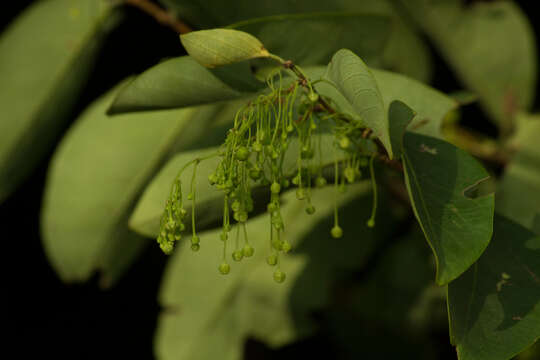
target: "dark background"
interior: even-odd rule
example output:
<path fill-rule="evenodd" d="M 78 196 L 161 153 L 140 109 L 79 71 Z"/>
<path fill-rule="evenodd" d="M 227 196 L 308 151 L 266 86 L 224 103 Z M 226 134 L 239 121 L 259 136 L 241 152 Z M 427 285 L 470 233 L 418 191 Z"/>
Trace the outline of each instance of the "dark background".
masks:
<path fill-rule="evenodd" d="M 151 246 L 114 288 L 106 291 L 100 290 L 96 277 L 85 284 L 63 284 L 49 265 L 41 247 L 39 232 L 39 213 L 47 168 L 48 159 L 33 174 L 0 208 L 0 221 L 4 246 L 5 274 L 8 303 L 5 307 L 7 322 L 1 321 L 10 336 L 4 354 L 17 354 L 9 358 L 24 359 L 37 355 L 58 359 L 103 359 L 122 358 L 153 359 L 152 341 L 159 307 L 156 297 L 166 258 L 156 246 Z M 183 54 L 177 35 L 136 9 L 128 9 L 126 22 L 112 33 L 83 96 L 80 100 L 73 117 L 94 99 L 125 77 L 143 71 L 165 57 L 176 56 Z M 279 358 L 284 359 L 303 357 L 334 358 L 342 350 L 328 338 L 324 326 L 318 336 L 273 352 L 255 341 L 248 341 L 245 348 L 247 357 L 253 359 Z M 440 58 L 435 57 L 435 68 L 433 86 L 444 91 L 456 90 L 461 88 Z M 476 105 L 470 105 L 463 110 L 464 124 L 495 136 L 497 131 L 490 125 Z M 9 1 L 9 9 L 5 4 L 0 13 L 0 32 L 31 2 L 31 0 Z M 440 350 L 439 359 L 456 359 L 454 349 L 449 345 L 448 333 L 433 334 L 433 341 Z M 534 8 L 535 1 L 517 1 L 531 20 L 538 39 L 539 32 L 538 13 Z M 535 108 L 539 108 L 538 95 Z"/>

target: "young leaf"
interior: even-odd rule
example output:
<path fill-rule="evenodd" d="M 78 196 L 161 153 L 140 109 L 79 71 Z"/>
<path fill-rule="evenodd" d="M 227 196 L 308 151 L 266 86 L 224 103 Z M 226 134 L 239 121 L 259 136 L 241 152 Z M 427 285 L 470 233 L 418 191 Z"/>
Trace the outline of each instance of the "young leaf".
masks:
<path fill-rule="evenodd" d="M 511 146 L 518 149 L 511 162 L 505 169 L 505 172 L 498 186 L 497 193 L 497 211 L 503 215 L 540 235 L 540 224 L 534 219 L 540 219 L 540 148 L 538 145 L 538 136 L 540 133 L 540 116 L 520 116 L 518 119 L 518 128 L 517 132 L 511 141 Z"/>
<path fill-rule="evenodd" d="M 9 26 L 0 38 L 0 107 L 2 111 L 0 122 L 0 203 L 27 176 L 50 148 L 56 136 L 70 118 L 79 94 L 87 80 L 97 55 L 107 34 L 119 21 L 118 13 L 107 8 L 100 14 L 98 1 L 92 0 L 82 0 L 75 3 L 70 0 L 50 0 L 36 2 Z"/>
<path fill-rule="evenodd" d="M 365 125 L 373 130 L 374 134 L 381 140 L 391 159 L 393 155 L 389 132 L 388 118 L 384 106 L 384 102 L 376 81 L 373 75 L 364 62 L 357 56 L 349 50 L 342 49 L 335 54 L 328 66 L 326 78 L 332 81 L 358 114 Z"/>
<path fill-rule="evenodd" d="M 388 114 L 390 105 L 394 100 L 399 100 L 414 110 L 416 114 L 409 127 L 410 130 L 416 132 L 435 137 L 442 138 L 441 125 L 443 120 L 447 114 L 458 106 L 457 102 L 444 94 L 418 81 L 404 75 L 382 70 L 370 69 L 376 81 L 383 99 L 386 113 Z M 359 120 L 358 115 L 344 96 L 333 86 L 325 82 L 318 82 L 315 87 L 321 94 L 330 98 L 335 102 L 341 112 L 345 112 L 350 116 Z M 311 67 L 306 69 L 307 75 L 313 80 L 320 79 L 325 75 L 326 71 L 323 67 Z"/>
<path fill-rule="evenodd" d="M 85 281 L 96 270 L 102 271 L 104 283 L 110 284 L 116 280 L 136 256 L 146 241 L 127 229 L 127 218 L 138 196 L 148 181 L 159 168 L 178 141 L 187 144 L 197 139 L 206 129 L 208 122 L 213 120 L 214 111 L 212 107 L 140 114 L 121 115 L 113 120 L 105 115 L 106 110 L 115 94 L 113 90 L 88 108 L 81 116 L 57 149 L 48 173 L 42 213 L 42 232 L 45 251 L 52 265 L 64 281 Z"/>
<path fill-rule="evenodd" d="M 494 236 L 486 250 L 474 265 L 460 277 L 448 285 L 448 308 L 452 340 L 457 349 L 458 360 L 506 360 L 510 359 L 540 338 L 540 237 L 521 226 L 500 215 L 496 215 L 494 223 Z"/>
<path fill-rule="evenodd" d="M 489 243 L 493 228 L 494 200 L 493 194 L 475 198 L 470 197 L 471 190 L 480 182 L 488 178 L 488 173 L 474 158 L 464 151 L 442 140 L 406 131 L 403 143 L 403 161 L 407 187 L 415 215 L 420 224 L 428 242 L 434 253 L 437 264 L 436 282 L 441 286 L 453 280 L 465 271 L 478 259 Z"/>
<path fill-rule="evenodd" d="M 270 55 L 259 40 L 250 34 L 241 31 L 230 29 L 212 29 L 208 30 L 193 31 L 180 36 L 182 43 L 189 55 L 202 65 L 209 68 L 230 64 L 256 58 L 267 57 Z"/>
<path fill-rule="evenodd" d="M 165 61 L 147 70 L 121 89 L 115 99 L 109 111 L 110 114 L 144 110 L 154 110 L 185 107 L 232 99 L 241 97 L 242 93 L 223 82 L 208 69 L 202 66 L 189 56 L 185 56 Z"/>
<path fill-rule="evenodd" d="M 435 1 L 429 2 L 421 0 L 400 0 L 399 3 L 406 8 L 419 25 L 423 29 L 453 68 L 460 79 L 468 88 L 478 95 L 481 104 L 503 131 L 511 129 L 512 119 L 519 111 L 529 109 L 533 103 L 537 71 L 537 59 L 533 32 L 527 19 L 517 5 L 510 1 L 476 2 L 466 7 L 458 0 Z"/>

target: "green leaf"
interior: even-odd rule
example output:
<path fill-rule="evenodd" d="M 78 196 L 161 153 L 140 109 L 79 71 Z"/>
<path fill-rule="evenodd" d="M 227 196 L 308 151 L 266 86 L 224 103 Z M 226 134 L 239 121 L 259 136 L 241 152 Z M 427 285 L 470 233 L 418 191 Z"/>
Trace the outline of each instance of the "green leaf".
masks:
<path fill-rule="evenodd" d="M 403 75 L 383 70 L 371 69 L 371 72 L 375 78 L 384 102 L 385 110 L 388 114 L 390 105 L 394 100 L 399 100 L 415 111 L 416 115 L 409 127 L 409 130 L 431 136 L 442 138 L 441 126 L 444 118 L 459 105 L 456 101 L 444 94 L 420 82 Z M 336 104 L 341 112 L 346 113 L 353 118 L 360 119 L 346 98 L 333 86 L 324 82 L 319 82 L 314 86 L 321 94 L 331 98 Z M 310 67 L 305 69 L 308 76 L 313 80 L 319 79 L 325 76 L 326 69 L 322 67 Z"/>
<path fill-rule="evenodd" d="M 415 112 L 404 103 L 398 100 L 395 100 L 390 104 L 388 112 L 390 138 L 395 158 L 400 158 L 401 156 L 403 144 L 403 138 L 407 127 L 415 116 Z"/>
<path fill-rule="evenodd" d="M 185 56 L 165 61 L 145 71 L 120 90 L 108 113 L 113 114 L 133 111 L 166 109 L 191 106 L 238 98 L 242 96 L 242 93 L 223 82 L 208 69 L 203 67 L 189 56 Z"/>
<path fill-rule="evenodd" d="M 250 90 L 248 85 L 243 86 L 238 83 L 247 77 L 241 76 L 235 81 L 230 77 L 226 79 L 224 73 L 232 77 L 235 73 L 231 70 L 217 75 L 216 71 L 225 70 L 229 66 L 208 70 L 186 57 L 181 57 L 166 61 L 151 68 L 121 90 L 110 112 L 115 113 L 139 110 L 155 110 L 165 108 L 174 108 L 215 101 L 230 99 L 243 96 L 253 91 L 254 87 Z M 419 82 L 399 74 L 380 70 L 371 70 L 376 79 L 382 95 L 386 111 L 394 100 L 400 100 L 408 105 L 418 113 L 409 129 L 434 136 L 441 137 L 441 123 L 446 114 L 457 106 L 457 102 L 451 98 Z M 359 118 L 350 103 L 333 87 L 324 83 L 317 83 L 316 88 L 323 94 L 331 97 L 338 104 L 341 111 L 347 113 L 353 118 Z M 313 80 L 322 78 L 326 70 L 322 67 L 310 67 L 305 69 L 309 77 Z M 239 92 L 237 88 L 241 88 L 245 91 Z M 194 78 L 189 74 L 198 74 Z M 190 66 L 183 67 L 186 63 Z M 198 79 L 198 83 L 192 82 Z"/>
<path fill-rule="evenodd" d="M 494 235 L 490 244 L 478 261 L 466 273 L 448 285 L 448 305 L 451 334 L 458 353 L 459 360 L 505 360 L 510 359 L 540 338 L 540 237 L 502 216 L 496 215 L 494 225 Z"/>
<path fill-rule="evenodd" d="M 103 272 L 102 282 L 109 285 L 116 280 L 136 256 L 144 244 L 149 242 L 127 228 L 127 219 L 139 195 L 154 174 L 166 160 L 177 143 L 187 146 L 205 132 L 215 113 L 214 107 L 196 108 L 140 114 L 121 115 L 113 119 L 107 117 L 105 113 L 115 94 L 116 89 L 92 104 L 80 117 L 61 143 L 53 158 L 47 180 L 42 213 L 42 232 L 45 251 L 52 265 L 64 281 L 85 281 L 95 270 Z"/>
<path fill-rule="evenodd" d="M 529 109 L 533 102 L 537 71 L 537 62 L 534 35 L 528 20 L 516 4 L 510 1 L 478 2 L 465 7 L 460 0 L 430 1 L 419 0 L 407 1 L 400 0 L 400 3 L 407 8 L 418 24 L 427 34 L 444 57 L 454 69 L 456 74 L 467 87 L 479 96 L 480 102 L 495 122 L 499 124 L 504 132 L 511 128 L 513 116 L 520 111 Z"/>
<path fill-rule="evenodd" d="M 251 59 L 270 56 L 269 52 L 265 49 L 263 44 L 255 37 L 247 33 L 241 31 L 230 29 L 212 29 L 189 32 L 180 36 L 182 43 L 189 55 L 202 65 L 209 68 L 226 65 Z"/>
<path fill-rule="evenodd" d="M 327 220 L 325 231 L 321 232 L 318 222 L 331 216 L 336 189 L 328 188 L 313 190 L 313 201 L 318 210 L 314 215 L 307 215 L 304 210 L 305 204 L 295 199 L 294 191 L 286 193 L 283 200 L 282 212 L 286 223 L 283 235 L 295 246 L 308 245 L 303 250 L 317 257 L 323 256 L 325 250 L 329 250 L 330 255 L 317 272 L 307 271 L 308 255 L 293 253 L 280 257 L 280 268 L 288 274 L 284 284 L 276 284 L 272 278 L 273 268 L 267 265 L 265 261 L 269 232 L 267 215 L 255 218 L 248 223 L 248 236 L 256 250 L 254 256 L 239 263 L 231 261 L 231 274 L 224 276 L 219 274 L 217 268 L 221 262 L 222 243 L 219 239 L 219 231 L 200 233 L 201 249 L 196 254 L 189 250 L 189 241 L 184 241 L 176 251 L 168 264 L 160 296 L 160 302 L 165 309 L 159 319 L 156 338 L 156 352 L 159 359 L 236 359 L 240 356 L 243 343 L 249 335 L 274 347 L 281 346 L 313 332 L 315 324 L 307 317 L 309 311 L 326 303 L 330 292 L 329 280 L 345 268 L 356 269 L 364 264 L 368 256 L 373 250 L 375 229 L 366 230 L 363 234 L 364 242 L 359 243 L 354 231 L 340 239 L 343 246 L 337 247 L 331 242 Z M 346 202 L 370 188 L 366 183 L 354 186 L 338 201 Z M 370 201 L 369 195 L 349 210 L 360 209 L 363 216 L 369 217 Z M 350 216 L 342 224 L 354 226 L 359 212 L 349 211 Z M 305 291 L 311 292 L 312 296 L 306 298 Z M 354 252 L 346 251 L 352 247 L 358 250 Z M 343 264 L 342 258 L 347 258 L 347 265 Z M 312 290 L 318 291 L 314 297 Z M 298 221 L 286 221 L 294 218 Z"/>
<path fill-rule="evenodd" d="M 540 148 L 538 145 L 538 134 L 540 134 L 540 116 L 536 115 L 524 116 L 518 117 L 518 129 L 516 134 L 511 140 L 510 146 L 518 150 L 510 163 L 506 168 L 497 190 L 497 211 L 502 214 L 525 227 L 530 229 L 540 235 L 540 187 Z"/>
<path fill-rule="evenodd" d="M 290 58 L 302 65 L 306 65 L 298 57 L 321 58 L 320 54 L 330 50 L 334 52 L 340 48 L 349 48 L 359 55 L 370 65 L 384 68 L 406 74 L 422 81 L 428 81 L 431 74 L 431 64 L 430 51 L 422 39 L 408 23 L 402 21 L 389 0 L 342 0 L 338 1 L 316 0 L 274 1 L 262 3 L 253 6 L 251 1 L 239 0 L 225 2 L 221 0 L 209 0 L 202 2 L 194 0 L 161 0 L 161 2 L 180 18 L 200 28 L 208 28 L 221 27 L 238 22 L 239 29 L 248 32 L 257 37 L 274 53 L 287 59 L 286 55 L 274 50 L 271 43 L 284 49 L 288 48 L 293 49 L 292 40 L 300 39 L 308 44 L 319 38 L 317 45 L 304 55 L 297 52 Z M 355 41 L 354 45 L 334 43 L 335 35 L 343 25 L 338 23 L 328 31 L 319 33 L 319 29 L 332 16 L 328 12 L 340 12 L 350 14 L 351 18 L 357 16 L 379 16 L 392 17 L 391 35 L 384 41 L 385 47 L 383 52 L 376 57 L 370 56 L 362 50 L 375 43 L 383 35 L 376 31 L 377 27 L 370 21 L 365 20 L 350 24 L 353 28 L 347 26 L 344 39 L 350 36 L 362 39 L 362 41 Z M 282 31 L 287 20 L 277 29 L 272 24 L 273 19 L 279 21 L 290 18 L 292 23 L 298 24 L 298 28 L 294 27 L 291 32 Z M 302 20 L 303 17 L 318 18 L 322 21 L 311 27 L 316 36 L 304 31 L 308 24 Z M 259 24 L 264 27 L 256 33 L 251 31 L 251 23 Z M 372 30 L 367 34 L 362 31 L 369 21 Z M 273 31 L 263 30 L 269 26 Z M 305 33 L 301 39 L 297 34 Z M 244 29 L 243 24 L 248 24 Z M 379 46 L 384 44 L 380 41 Z M 299 17 L 293 21 L 295 16 Z"/>
<path fill-rule="evenodd" d="M 415 111 L 416 115 L 410 124 L 408 129 L 415 132 L 443 139 L 442 128 L 443 121 L 448 114 L 458 106 L 458 103 L 450 97 L 418 81 L 403 75 L 387 71 L 377 70 L 372 70 L 382 95 L 387 111 L 389 111 L 389 105 L 395 100 L 400 100 Z"/>
<path fill-rule="evenodd" d="M 441 286 L 453 280 L 465 271 L 478 259 L 489 243 L 493 228 L 494 200 L 493 194 L 475 198 L 469 198 L 470 191 L 479 183 L 489 177 L 485 169 L 472 157 L 464 151 L 442 140 L 418 134 L 407 132 L 404 137 L 403 150 L 403 161 L 407 187 L 415 215 L 420 224 L 428 242 L 434 253 L 437 264 L 436 282 Z"/>
<path fill-rule="evenodd" d="M 0 107 L 2 111 L 2 117 L 0 121 L 0 202 L 4 199 L 27 177 L 53 144 L 55 138 L 70 118 L 80 92 L 86 83 L 98 53 L 108 32 L 118 23 L 119 13 L 111 12 L 108 7 L 101 12 L 97 0 L 82 0 L 76 3 L 70 0 L 50 0 L 36 2 L 10 25 L 0 37 Z"/>
<path fill-rule="evenodd" d="M 335 51 L 342 47 L 350 47 L 362 55 L 372 58 L 381 55 L 391 28 L 389 18 L 381 15 L 333 14 L 292 15 L 276 16 L 252 20 L 232 25 L 231 27 L 250 33 L 263 41 L 271 51 L 287 59 L 291 59 L 302 64 L 327 63 Z M 140 75 L 120 92 L 109 113 L 118 113 L 142 110 L 180 107 L 231 99 L 240 96 L 240 91 L 252 92 L 261 89 L 252 83 L 254 78 L 252 73 L 241 75 L 250 71 L 245 62 L 217 68 L 212 70 L 205 68 L 189 57 L 183 57 L 166 61 L 151 68 Z M 358 37 L 365 37 L 366 41 L 358 42 Z M 282 40 L 287 33 L 287 41 Z"/>
<path fill-rule="evenodd" d="M 389 133 L 388 117 L 384 107 L 384 102 L 376 81 L 373 75 L 364 62 L 350 50 L 342 49 L 335 54 L 328 66 L 326 78 L 332 81 L 358 114 L 365 125 L 373 130 L 374 134 L 380 139 L 387 151 L 390 158 L 394 158 Z"/>
<path fill-rule="evenodd" d="M 315 14 L 295 14 L 272 16 L 249 20 L 234 24 L 228 27 L 247 32 L 258 38 L 272 54 L 276 54 L 285 59 L 290 59 L 303 66 L 321 64 L 327 64 L 335 52 L 342 48 L 348 48 L 366 59 L 367 64 L 381 58 L 386 46 L 392 27 L 391 18 L 383 15 L 367 14 L 333 13 L 317 13 Z M 357 41 L 360 37 L 363 41 Z"/>

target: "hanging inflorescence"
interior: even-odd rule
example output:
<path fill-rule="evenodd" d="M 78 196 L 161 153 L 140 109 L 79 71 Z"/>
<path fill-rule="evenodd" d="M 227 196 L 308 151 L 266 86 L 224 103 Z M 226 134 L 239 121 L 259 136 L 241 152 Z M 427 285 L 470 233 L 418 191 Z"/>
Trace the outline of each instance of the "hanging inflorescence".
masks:
<path fill-rule="evenodd" d="M 280 283 L 285 280 L 285 274 L 280 268 L 280 255 L 291 251 L 292 245 L 284 236 L 284 223 L 281 211 L 280 193 L 292 185 L 296 186 L 296 199 L 305 202 L 305 212 L 312 215 L 316 210 L 311 200 L 311 187 L 325 187 L 329 178 L 338 192 L 344 192 L 347 184 L 352 183 L 361 177 L 361 168 L 369 165 L 374 187 L 374 200 L 376 201 L 375 182 L 373 176 L 373 161 L 375 152 L 366 150 L 366 129 L 359 121 L 355 121 L 329 107 L 331 99 L 321 99 L 306 78 L 300 79 L 285 87 L 280 71 L 277 76 L 268 79 L 269 92 L 259 96 L 238 111 L 234 120 L 234 125 L 228 132 L 224 143 L 216 154 L 220 159 L 217 169 L 208 176 L 209 183 L 224 193 L 222 232 L 219 236 L 223 246 L 223 257 L 218 269 L 221 274 L 229 274 L 228 251 L 232 246 L 231 257 L 235 262 L 253 256 L 255 250 L 249 241 L 246 223 L 254 208 L 252 189 L 256 186 L 269 187 L 270 197 L 267 209 L 270 218 L 269 251 L 266 260 L 269 265 L 275 267 L 273 278 Z M 157 240 L 162 250 L 167 254 L 171 252 L 175 242 L 181 239 L 185 220 L 188 213 L 185 209 L 180 178 L 184 170 L 193 166 L 192 180 L 187 198 L 191 206 L 191 247 L 194 252 L 200 249 L 200 240 L 196 232 L 195 210 L 196 190 L 195 178 L 198 164 L 207 158 L 199 158 L 190 162 L 181 169 L 173 184 L 161 220 L 160 233 Z M 322 134 L 333 133 L 334 143 L 333 175 L 324 177 L 323 170 L 327 165 L 323 161 Z M 330 232 L 333 238 L 341 238 L 343 233 L 338 220 L 338 205 L 336 200 L 334 206 L 334 225 Z M 295 168 L 294 173 L 285 173 L 284 164 L 294 158 Z M 375 206 L 367 225 L 374 226 Z M 296 151 L 288 151 L 294 141 Z"/>

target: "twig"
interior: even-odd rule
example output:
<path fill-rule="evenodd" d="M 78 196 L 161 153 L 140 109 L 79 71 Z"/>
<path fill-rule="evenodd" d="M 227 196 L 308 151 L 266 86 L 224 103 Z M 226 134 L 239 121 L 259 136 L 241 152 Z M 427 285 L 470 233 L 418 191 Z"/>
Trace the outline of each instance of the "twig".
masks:
<path fill-rule="evenodd" d="M 192 31 L 192 30 L 188 25 L 177 19 L 171 14 L 149 0 L 124 0 L 124 3 L 136 7 L 146 13 L 152 17 L 156 20 L 161 24 L 170 28 L 179 34 L 183 34 Z"/>
<path fill-rule="evenodd" d="M 325 100 L 310 84 L 310 83 L 303 71 L 290 60 L 284 60 L 277 56 L 273 55 L 270 57 L 281 63 L 283 67 L 292 71 L 299 79 L 301 85 L 310 91 L 318 95 L 317 101 L 319 105 L 331 114 L 335 114 L 336 110 L 329 104 Z M 374 139 L 378 149 L 377 159 L 381 161 L 391 168 L 400 172 L 403 172 L 403 166 L 400 161 L 390 159 L 382 143 L 378 139 Z M 362 134 L 362 138 L 369 138 L 372 133 L 371 129 L 365 128 Z M 345 118 L 342 120 L 346 121 L 349 119 Z"/>

